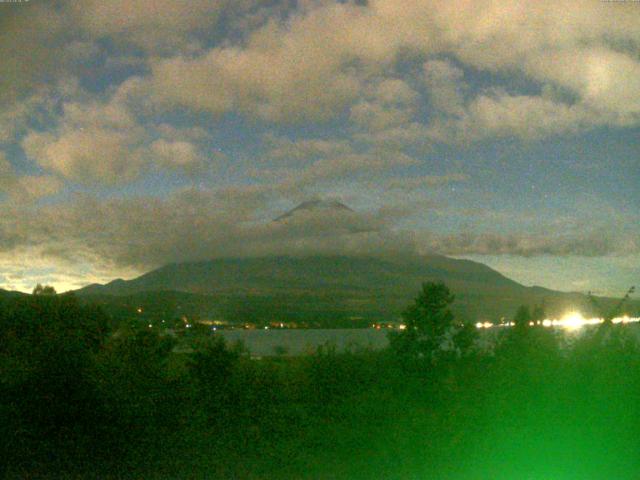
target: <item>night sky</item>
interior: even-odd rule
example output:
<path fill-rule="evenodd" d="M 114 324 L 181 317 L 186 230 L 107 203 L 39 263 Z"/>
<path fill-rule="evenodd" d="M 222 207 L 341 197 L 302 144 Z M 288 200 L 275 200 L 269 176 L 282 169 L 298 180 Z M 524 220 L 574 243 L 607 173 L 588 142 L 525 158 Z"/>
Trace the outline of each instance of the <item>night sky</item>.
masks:
<path fill-rule="evenodd" d="M 170 262 L 253 255 L 335 253 L 358 254 L 437 253 L 480 261 L 521 283 L 563 290 L 621 294 L 640 278 L 640 2 L 468 0 L 274 1 L 248 0 L 88 0 L 73 2 L 0 3 L 0 288 L 30 291 L 37 282 L 52 284 L 61 292 L 91 283 L 131 277 Z M 308 199 L 336 199 L 355 210 L 315 209 L 287 223 L 272 220 Z"/>

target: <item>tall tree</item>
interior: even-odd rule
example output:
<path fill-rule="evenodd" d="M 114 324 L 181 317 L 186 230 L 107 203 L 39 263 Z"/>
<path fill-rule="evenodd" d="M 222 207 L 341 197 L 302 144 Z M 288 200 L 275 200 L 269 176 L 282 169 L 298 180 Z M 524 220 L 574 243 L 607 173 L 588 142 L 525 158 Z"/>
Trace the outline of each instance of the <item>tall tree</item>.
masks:
<path fill-rule="evenodd" d="M 392 348 L 399 352 L 436 360 L 440 353 L 445 351 L 461 353 L 471 345 L 473 332 L 461 325 L 456 325 L 454 316 L 450 308 L 455 298 L 446 285 L 441 282 L 427 282 L 422 285 L 421 291 L 412 304 L 402 314 L 405 326 L 404 330 L 390 337 Z"/>
<path fill-rule="evenodd" d="M 527 327 L 532 320 L 532 316 L 530 312 L 529 307 L 525 305 L 521 305 L 516 312 L 514 319 L 515 327 L 518 329 L 522 329 Z"/>
<path fill-rule="evenodd" d="M 34 289 L 32 293 L 34 295 L 46 295 L 50 296 L 52 295 L 56 295 L 56 291 L 54 287 L 47 285 L 43 286 L 39 282 Z"/>

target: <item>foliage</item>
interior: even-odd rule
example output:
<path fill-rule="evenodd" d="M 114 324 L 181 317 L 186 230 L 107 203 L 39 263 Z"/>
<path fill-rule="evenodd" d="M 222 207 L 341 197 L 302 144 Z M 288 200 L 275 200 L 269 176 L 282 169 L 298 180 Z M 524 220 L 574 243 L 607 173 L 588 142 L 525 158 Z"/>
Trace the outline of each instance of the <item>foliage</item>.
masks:
<path fill-rule="evenodd" d="M 459 356 L 468 352 L 474 340 L 475 330 L 471 325 L 456 324 L 450 307 L 455 298 L 448 288 L 444 283 L 428 282 L 423 284 L 421 292 L 411 305 L 401 314 L 406 328 L 399 333 L 395 332 L 389 336 L 392 349 L 401 354 L 416 357 L 426 358 L 435 361 L 441 357 L 455 355 Z"/>
<path fill-rule="evenodd" d="M 0 411 L 4 413 L 3 426 L 11 431 L 0 434 L 0 456 L 6 458 L 10 451 L 17 462 L 35 461 L 50 457 L 57 458 L 78 450 L 73 443 L 74 438 L 93 436 L 95 424 L 99 424 L 104 409 L 91 378 L 92 360 L 107 337 L 107 319 L 98 309 L 81 306 L 73 296 L 34 295 L 7 301 L 0 309 Z M 15 445 L 23 446 L 16 450 Z"/>
<path fill-rule="evenodd" d="M 37 295 L 8 300 L 0 306 L 0 421 L 0 475 L 4 478 L 171 478 L 303 479 L 438 478 L 446 479 L 581 478 L 635 479 L 640 468 L 640 458 L 634 454 L 640 447 L 640 405 L 635 400 L 640 387 L 640 350 L 634 325 L 612 325 L 607 342 L 595 341 L 597 330 L 562 337 L 543 327 L 505 329 L 493 354 L 477 354 L 463 361 L 450 361 L 442 355 L 435 366 L 412 357 L 423 368 L 411 369 L 407 357 L 392 351 L 350 351 L 340 353 L 329 347 L 307 357 L 278 356 L 257 361 L 248 358 L 239 347 L 229 347 L 216 334 L 194 342 L 194 353 L 175 353 L 175 339 L 157 334 L 154 329 L 124 327 L 109 336 L 108 321 L 100 310 L 79 305 L 73 297 Z M 416 342 L 439 336 L 445 341 L 457 324 L 447 311 L 452 299 L 447 289 L 425 288 L 405 317 L 413 321 Z M 416 349 L 439 347 L 420 343 Z M 461 350 L 470 347 L 458 339 Z"/>
<path fill-rule="evenodd" d="M 605 328 L 612 324 L 613 319 L 621 314 L 624 305 L 628 303 L 632 295 L 635 291 L 635 286 L 631 286 L 622 298 L 610 309 L 605 309 L 595 296 L 593 296 L 590 291 L 588 295 L 589 300 L 599 315 L 604 321 L 603 325 Z"/>
<path fill-rule="evenodd" d="M 214 408 L 221 402 L 229 401 L 227 388 L 230 383 L 234 372 L 242 353 L 242 348 L 239 344 L 233 349 L 229 349 L 221 336 L 214 335 L 209 337 L 202 338 L 197 341 L 193 353 L 190 357 L 187 364 L 191 378 L 193 379 L 194 385 L 199 391 L 199 395 L 204 399 L 207 404 Z"/>
<path fill-rule="evenodd" d="M 515 325 L 516 329 L 520 330 L 524 328 L 528 327 L 532 319 L 532 317 L 528 307 L 525 305 L 521 305 L 516 312 L 513 321 Z"/>
<path fill-rule="evenodd" d="M 34 294 L 32 295 L 56 295 L 56 291 L 54 287 L 46 285 L 47 286 L 42 286 L 42 285 L 38 283 L 34 289 L 32 293 Z"/>

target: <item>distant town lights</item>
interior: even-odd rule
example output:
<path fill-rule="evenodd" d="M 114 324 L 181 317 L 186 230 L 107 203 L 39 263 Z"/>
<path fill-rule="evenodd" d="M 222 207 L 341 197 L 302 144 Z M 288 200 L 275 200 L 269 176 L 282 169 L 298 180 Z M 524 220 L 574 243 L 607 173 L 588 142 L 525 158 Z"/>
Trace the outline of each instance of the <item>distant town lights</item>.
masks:
<path fill-rule="evenodd" d="M 580 328 L 585 325 L 591 322 L 583 317 L 581 313 L 577 312 L 570 312 L 563 317 L 559 322 L 559 326 L 569 330 L 574 330 Z M 595 319 L 598 320 L 598 324 L 600 319 Z"/>
<path fill-rule="evenodd" d="M 601 318 L 586 318 L 579 312 L 573 311 L 568 313 L 559 319 L 545 319 L 540 322 L 529 322 L 528 326 L 541 325 L 544 327 L 554 327 L 563 328 L 569 331 L 577 330 L 584 326 L 595 325 L 601 324 L 605 321 Z M 496 327 L 513 327 L 515 324 L 511 322 L 495 324 L 488 322 L 478 322 L 475 326 L 479 329 L 486 329 Z M 636 318 L 625 316 L 614 318 L 611 323 L 618 324 L 636 323 L 640 322 L 640 318 Z"/>

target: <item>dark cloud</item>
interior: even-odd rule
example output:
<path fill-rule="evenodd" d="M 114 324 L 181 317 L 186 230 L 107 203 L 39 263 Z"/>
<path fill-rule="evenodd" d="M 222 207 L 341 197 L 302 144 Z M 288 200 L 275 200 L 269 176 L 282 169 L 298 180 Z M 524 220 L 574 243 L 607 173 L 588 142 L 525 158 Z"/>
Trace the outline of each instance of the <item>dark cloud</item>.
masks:
<path fill-rule="evenodd" d="M 0 75 L 0 109 L 5 110 L 22 101 L 32 92 L 43 86 L 55 83 L 57 79 L 68 76 L 74 61 L 73 49 L 66 51 L 65 46 L 71 43 L 78 30 L 69 17 L 58 7 L 57 2 L 32 2 L 0 2 L 0 57 L 2 61 L 2 75 Z"/>
<path fill-rule="evenodd" d="M 439 236 L 429 236 L 423 241 L 426 247 L 444 254 L 453 255 L 512 255 L 526 257 L 542 256 L 546 255 L 564 257 L 568 256 L 587 257 L 598 257 L 610 255 L 630 255 L 640 253 L 640 243 L 637 236 L 630 232 L 622 232 L 611 229 L 603 231 L 588 231 L 581 235 L 543 234 L 530 235 L 526 234 L 510 234 L 488 233 L 481 234 L 466 232 L 453 235 Z"/>
<path fill-rule="evenodd" d="M 21 246 L 39 247 L 42 254 L 56 259 L 84 261 L 96 257 L 123 267 L 149 268 L 167 263 L 221 257 L 231 257 L 282 254 L 356 253 L 367 254 L 410 248 L 408 244 L 393 235 L 388 228 L 388 218 L 383 214 L 359 214 L 348 211 L 301 212 L 280 223 L 256 216 L 269 194 L 263 190 L 250 187 L 245 189 L 210 191 L 187 190 L 163 200 L 156 198 L 119 199 L 101 201 L 88 196 L 65 206 L 45 207 L 11 215 L 5 213 L 0 222 L 0 241 L 5 251 Z M 12 235 L 1 235 L 11 230 Z"/>
<path fill-rule="evenodd" d="M 358 213 L 346 209 L 334 210 L 328 209 L 302 211 L 279 222 L 272 221 L 263 207 L 265 203 L 277 197 L 271 190 L 255 187 L 213 190 L 187 189 L 163 199 L 147 197 L 101 201 L 93 197 L 84 197 L 65 205 L 47 206 L 22 210 L 5 211 L 0 218 L 0 247 L 5 253 L 20 248 L 37 248 L 41 255 L 66 262 L 96 262 L 127 268 L 147 269 L 171 262 L 191 261 L 222 257 L 238 257 L 280 254 L 354 254 L 365 255 L 410 254 L 420 251 L 453 255 L 576 256 L 592 257 L 637 254 L 640 250 L 637 238 L 612 232 L 590 232 L 583 235 L 463 234 L 442 236 L 434 233 L 397 231 L 393 228 L 406 212 L 389 207 L 373 213 Z"/>

